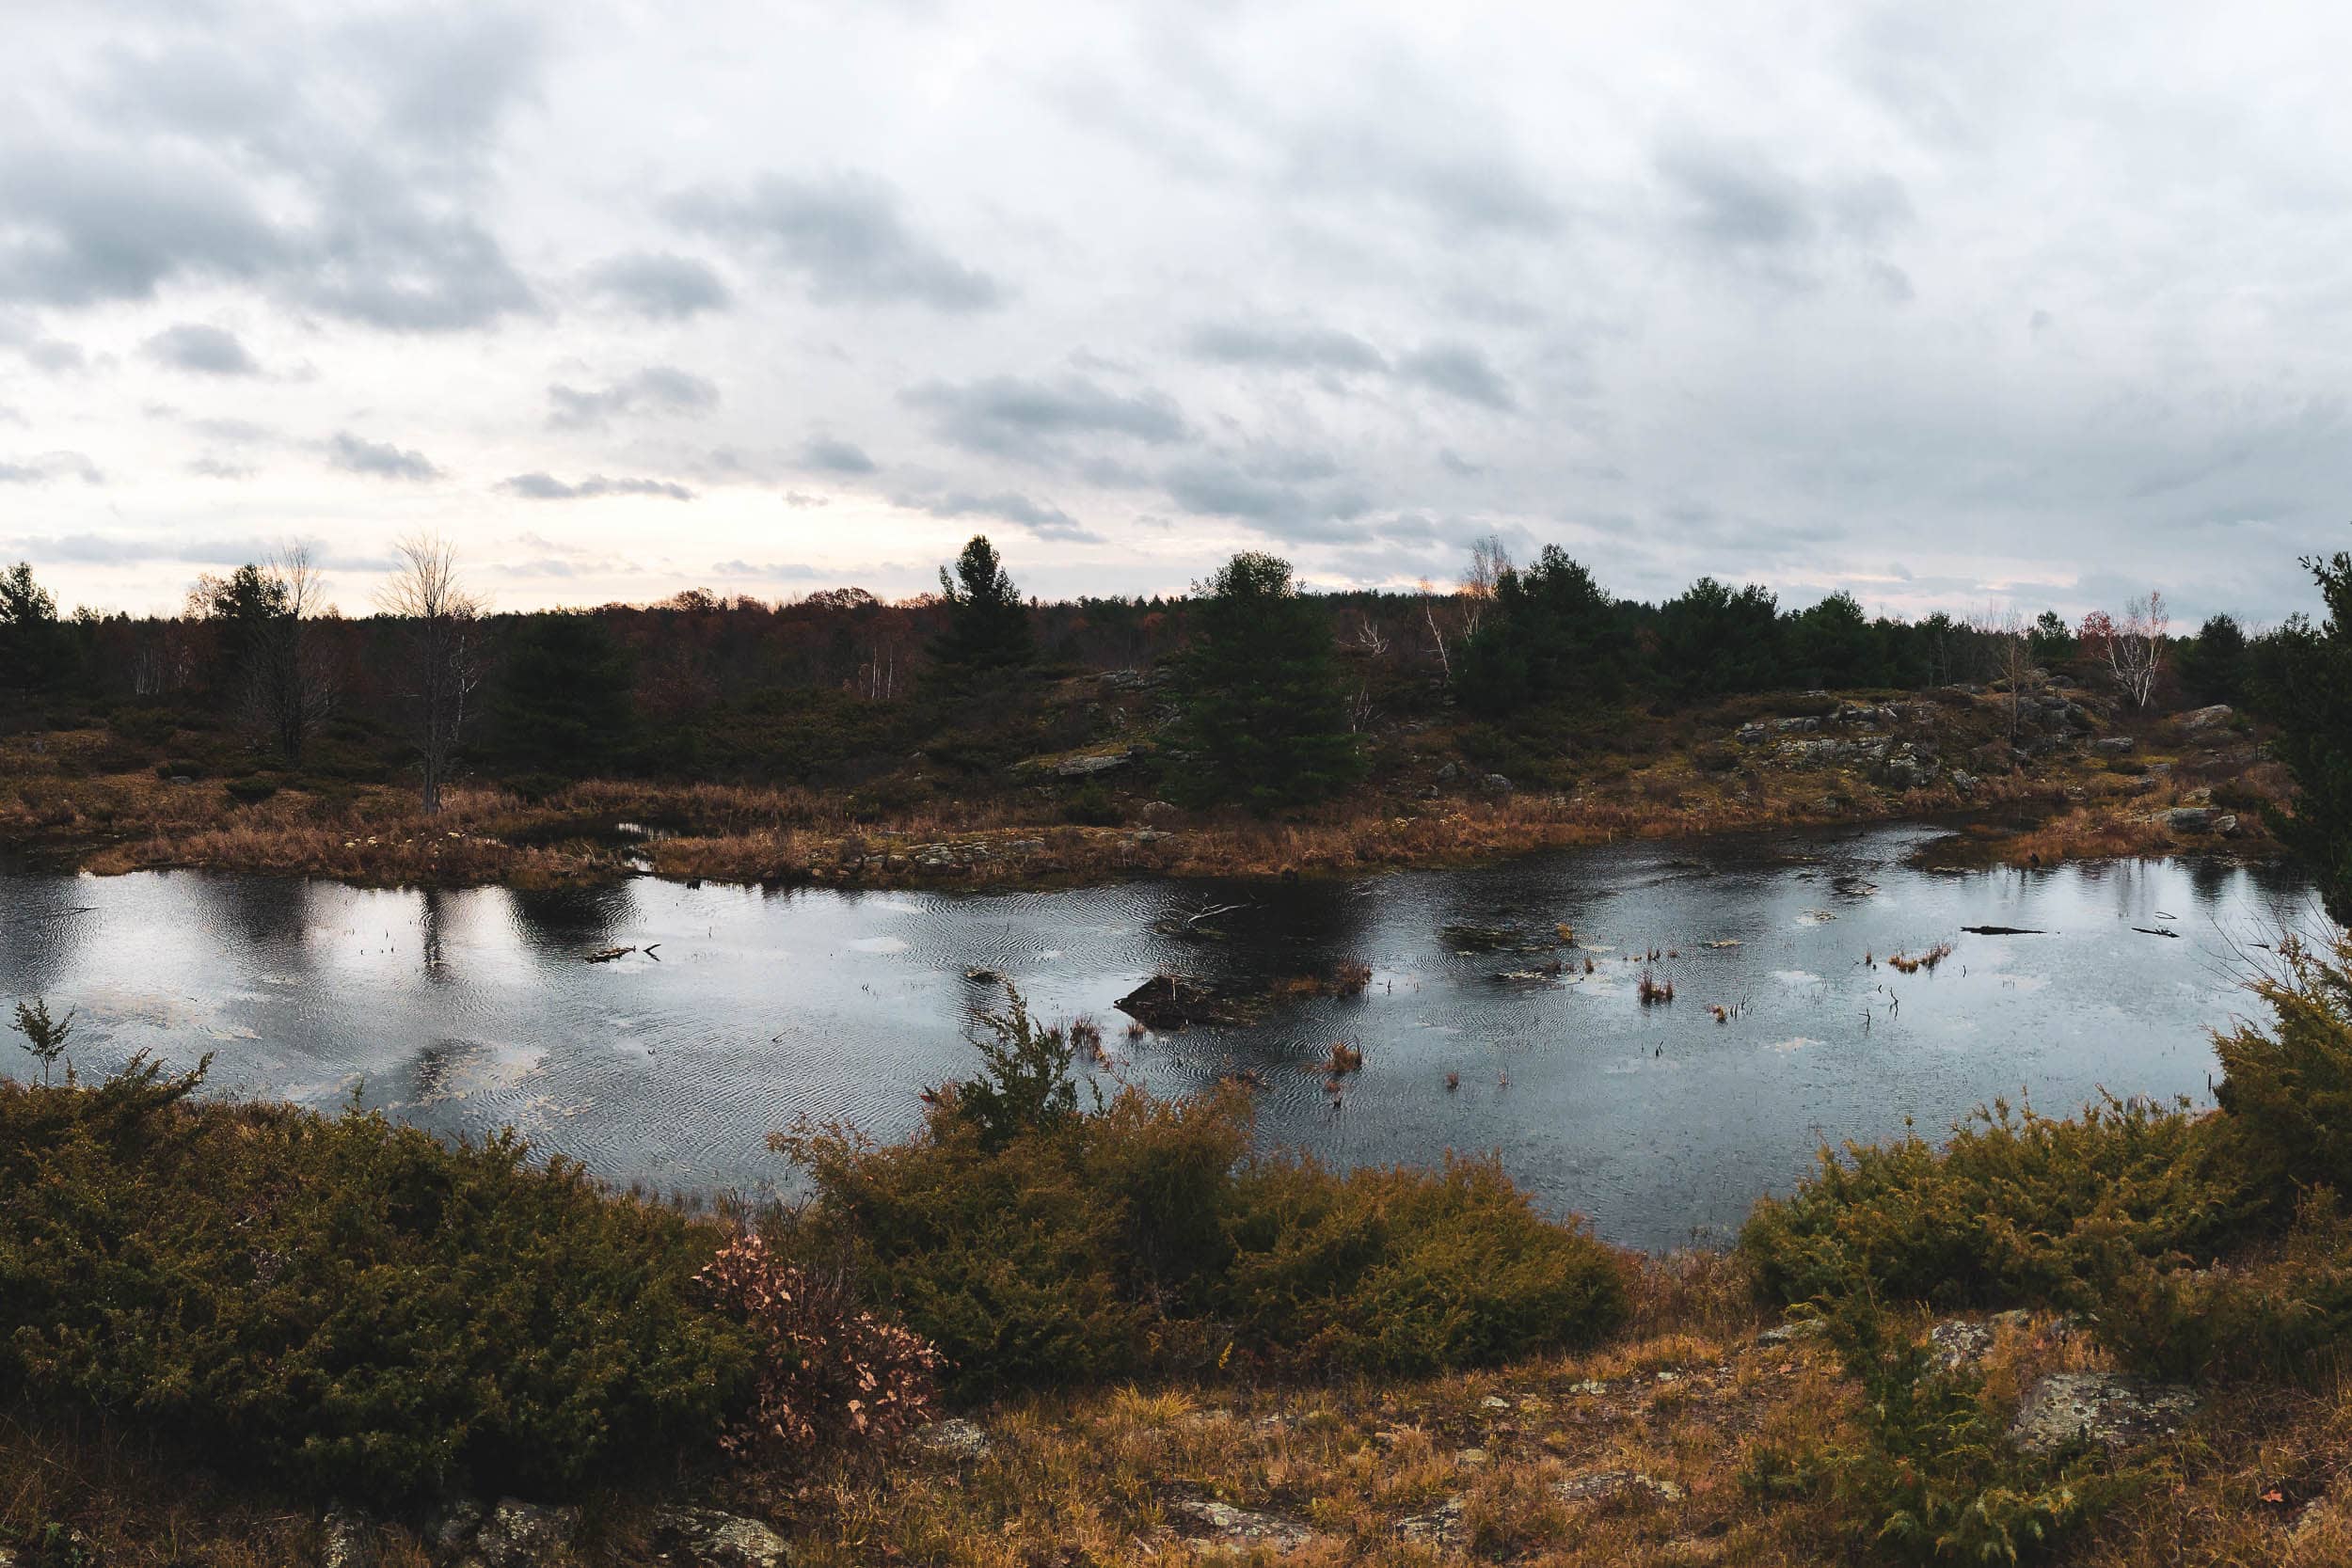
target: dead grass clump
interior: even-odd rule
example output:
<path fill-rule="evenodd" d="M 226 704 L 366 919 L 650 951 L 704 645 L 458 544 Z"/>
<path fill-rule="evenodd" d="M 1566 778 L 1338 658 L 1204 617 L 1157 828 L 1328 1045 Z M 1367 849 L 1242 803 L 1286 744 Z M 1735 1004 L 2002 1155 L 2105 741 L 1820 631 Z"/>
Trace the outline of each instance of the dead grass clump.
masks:
<path fill-rule="evenodd" d="M 1675 988 L 1672 980 L 1659 981 L 1651 970 L 1645 968 L 1639 979 L 1637 993 L 1640 1004 L 1645 1006 L 1671 1004 L 1675 996 Z"/>
<path fill-rule="evenodd" d="M 1886 961 L 1889 966 L 1907 975 L 1925 970 L 1931 973 L 1954 951 L 1950 942 L 1941 942 L 1915 956 L 1901 952 L 1890 956 Z"/>

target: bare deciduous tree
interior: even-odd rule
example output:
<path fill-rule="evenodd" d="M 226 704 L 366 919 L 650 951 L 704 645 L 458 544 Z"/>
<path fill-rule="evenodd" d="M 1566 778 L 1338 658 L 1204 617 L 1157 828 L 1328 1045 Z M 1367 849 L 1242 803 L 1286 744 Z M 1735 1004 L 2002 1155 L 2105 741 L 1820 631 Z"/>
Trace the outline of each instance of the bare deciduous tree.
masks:
<path fill-rule="evenodd" d="M 323 579 L 306 544 L 287 544 L 262 569 L 269 610 L 252 629 L 243 697 L 249 722 L 269 736 L 288 766 L 299 765 L 310 737 L 335 708 L 341 691 L 332 661 L 309 634 L 310 623 L 334 610 L 325 603 Z"/>
<path fill-rule="evenodd" d="M 1515 565 L 1500 535 L 1490 534 L 1472 542 L 1470 559 L 1458 589 L 1464 604 L 1464 637 L 1475 636 L 1487 608 L 1493 603 L 1502 576 Z"/>
<path fill-rule="evenodd" d="M 2005 610 L 1989 610 L 1971 618 L 1970 626 L 1992 652 L 1996 677 L 2007 682 L 2010 700 L 2010 738 L 2014 745 L 2022 723 L 2022 705 L 2028 691 L 2040 687 L 2045 673 L 2033 661 L 2029 625 L 2021 611 L 2011 609 Z"/>
<path fill-rule="evenodd" d="M 2168 641 L 2169 613 L 2159 592 L 2128 601 L 2122 622 L 2114 624 L 2105 650 L 2108 666 L 2120 687 L 2132 698 L 2136 708 L 2145 709 L 2151 700 L 2155 680 L 2160 672 Z"/>
<path fill-rule="evenodd" d="M 401 564 L 376 599 L 383 614 L 399 619 L 405 647 L 401 676 L 406 701 L 409 733 L 421 758 L 422 811 L 437 815 L 441 808 L 441 796 L 480 679 L 480 624 L 487 603 L 460 583 L 453 549 L 439 538 L 419 534 L 397 545 Z"/>
<path fill-rule="evenodd" d="M 1442 678 L 1451 686 L 1451 666 L 1447 634 L 1439 620 L 1437 596 L 1428 579 L 1422 578 L 1417 586 L 1420 599 L 1434 653 L 1438 662 Z"/>

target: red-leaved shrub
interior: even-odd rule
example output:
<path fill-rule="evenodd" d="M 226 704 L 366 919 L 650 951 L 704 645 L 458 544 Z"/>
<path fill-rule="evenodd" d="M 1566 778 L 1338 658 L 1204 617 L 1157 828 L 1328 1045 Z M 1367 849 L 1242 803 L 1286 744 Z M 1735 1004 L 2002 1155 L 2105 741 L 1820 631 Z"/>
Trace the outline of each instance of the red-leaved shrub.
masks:
<path fill-rule="evenodd" d="M 776 1461 L 796 1459 L 827 1448 L 887 1444 L 935 1418 L 939 1354 L 924 1338 L 859 1307 L 847 1279 L 807 1271 L 779 1259 L 756 1232 L 745 1231 L 724 1247 L 696 1277 L 716 1307 L 743 1318 L 759 1340 L 753 1399 L 746 1412 L 723 1430 L 721 1446 L 737 1458 Z"/>

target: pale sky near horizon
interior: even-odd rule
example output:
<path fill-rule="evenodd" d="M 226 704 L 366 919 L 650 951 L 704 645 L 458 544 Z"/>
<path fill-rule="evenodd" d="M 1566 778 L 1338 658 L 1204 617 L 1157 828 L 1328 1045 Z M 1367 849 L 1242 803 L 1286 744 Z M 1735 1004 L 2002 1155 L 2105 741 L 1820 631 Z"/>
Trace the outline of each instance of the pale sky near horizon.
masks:
<path fill-rule="evenodd" d="M 2352 11 L 2337 7 L 2135 4 L 1183 5 L 555 3 L 331 5 L 247 0 L 11 0 L 0 72 L 0 559 L 27 558 L 63 601 L 139 611 L 174 606 L 192 577 L 308 538 L 345 610 L 364 610 L 396 537 L 441 532 L 501 608 L 655 598 L 691 585 L 776 598 L 840 583 L 914 593 L 974 531 L 993 536 L 1025 589 L 1044 594 L 1179 590 L 1238 547 L 1278 550 L 1316 586 L 1451 581 L 1474 536 L 1563 545 L 1619 594 L 1670 595 L 1700 573 L 1767 583 L 1795 605 L 1844 587 L 1875 611 L 2090 610 L 2158 587 L 2186 619 L 2225 609 L 2265 623 L 2313 602 L 2296 555 L 2352 547 Z"/>

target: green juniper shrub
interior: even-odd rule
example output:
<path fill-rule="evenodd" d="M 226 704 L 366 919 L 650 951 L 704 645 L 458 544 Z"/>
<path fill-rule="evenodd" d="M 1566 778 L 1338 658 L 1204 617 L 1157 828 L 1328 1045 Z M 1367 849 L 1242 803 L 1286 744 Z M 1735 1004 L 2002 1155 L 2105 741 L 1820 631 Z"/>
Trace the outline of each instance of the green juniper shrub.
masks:
<path fill-rule="evenodd" d="M 757 1343 L 750 1328 L 694 1301 L 693 1277 L 712 1251 L 710 1233 L 670 1210 L 610 1194 L 564 1161 L 534 1166 L 512 1133 L 455 1148 L 357 1111 L 331 1118 L 289 1107 L 193 1102 L 204 1068 L 175 1077 L 140 1059 L 95 1088 L 0 1085 L 0 1398 L 59 1410 L 98 1407 L 163 1438 L 196 1442 L 318 1494 L 387 1501 L 463 1487 L 566 1494 L 617 1469 L 707 1449 L 750 1393 Z"/>
<path fill-rule="evenodd" d="M 2318 1386 L 2342 1371 L 2344 1348 L 2352 1342 L 2352 1226 L 2332 1189 L 2319 1187 L 2304 1194 L 2290 1229 L 2276 1246 L 2201 1269 L 2184 1267 L 2181 1259 L 2136 1259 L 2103 1287 L 2092 1326 L 2100 1342 L 2125 1364 L 2147 1373 L 2169 1377 L 2278 1378 Z"/>
<path fill-rule="evenodd" d="M 2030 1304 L 2083 1305 L 2090 1282 L 2112 1275 L 2119 1255 L 2210 1257 L 2246 1216 L 2239 1185 L 2199 1120 L 2185 1109 L 2111 1098 L 2067 1120 L 2013 1111 L 2003 1101 L 1958 1127 L 1941 1150 L 1914 1135 L 1881 1147 L 1849 1145 L 1842 1156 L 1823 1148 L 1818 1172 L 1785 1198 L 1760 1200 L 1741 1233 L 1740 1245 L 1766 1299 L 1790 1304 L 1842 1297 L 1860 1288 L 1951 1307 Z"/>
<path fill-rule="evenodd" d="M 1366 1169 L 1341 1176 L 1307 1157 L 1275 1157 L 1255 1162 L 1240 1175 L 1232 1232 L 1236 1252 L 1221 1291 L 1239 1343 L 1269 1368 L 1409 1375 L 1499 1363 L 1545 1350 L 1589 1342 L 1623 1321 L 1628 1305 L 1621 1263 L 1582 1228 L 1542 1219 L 1494 1160 L 1449 1160 L 1441 1173 L 1407 1168 Z"/>
<path fill-rule="evenodd" d="M 2279 967 L 2255 980 L 2251 988 L 2270 1007 L 2274 1021 L 2267 1033 L 2244 1022 L 2215 1039 L 2226 1075 L 2216 1095 L 2227 1115 L 2220 1134 L 2255 1190 L 2285 1208 L 2302 1184 L 2324 1184 L 2352 1192 L 2352 935 L 2337 934 L 2330 961 L 2292 938 L 2279 943 Z"/>
<path fill-rule="evenodd" d="M 1861 1387 L 1858 1441 L 1795 1452 L 1772 1444 L 1753 1449 L 1740 1478 L 1745 1489 L 1763 1499 L 1827 1491 L 1859 1520 L 1868 1544 L 1905 1563 L 2024 1563 L 2045 1558 L 2070 1535 L 2142 1484 L 2131 1471 L 2109 1471 L 2084 1455 L 2037 1457 L 2021 1454 L 2006 1438 L 2008 1413 L 1988 1401 L 1979 1377 L 1940 1367 L 1931 1347 L 1903 1333 L 1869 1291 L 1844 1296 L 1825 1320 L 1829 1339 Z"/>
<path fill-rule="evenodd" d="M 1440 1173 L 1386 1169 L 1340 1174 L 1308 1159 L 1251 1157 L 1249 1106 L 1240 1089 L 1171 1101 L 1129 1087 L 1083 1108 L 1070 1069 L 1075 1054 L 1062 1031 L 1035 1027 L 1016 1000 L 980 1040 L 985 1076 L 931 1092 L 923 1128 L 907 1142 L 882 1148 L 842 1127 L 804 1127 L 771 1141 L 808 1170 L 818 1197 L 807 1227 L 818 1243 L 848 1247 L 866 1286 L 946 1356 L 953 1388 L 963 1396 L 1235 1365 L 1285 1373 L 1444 1370 L 1588 1341 L 1624 1320 L 1627 1291 L 1615 1256 L 1581 1228 L 1544 1221 L 1493 1163 L 1455 1163 Z"/>
<path fill-rule="evenodd" d="M 256 804 L 268 800 L 278 793 L 279 786 L 275 781 L 255 777 L 245 777 L 227 781 L 223 787 L 231 800 L 241 805 Z"/>

